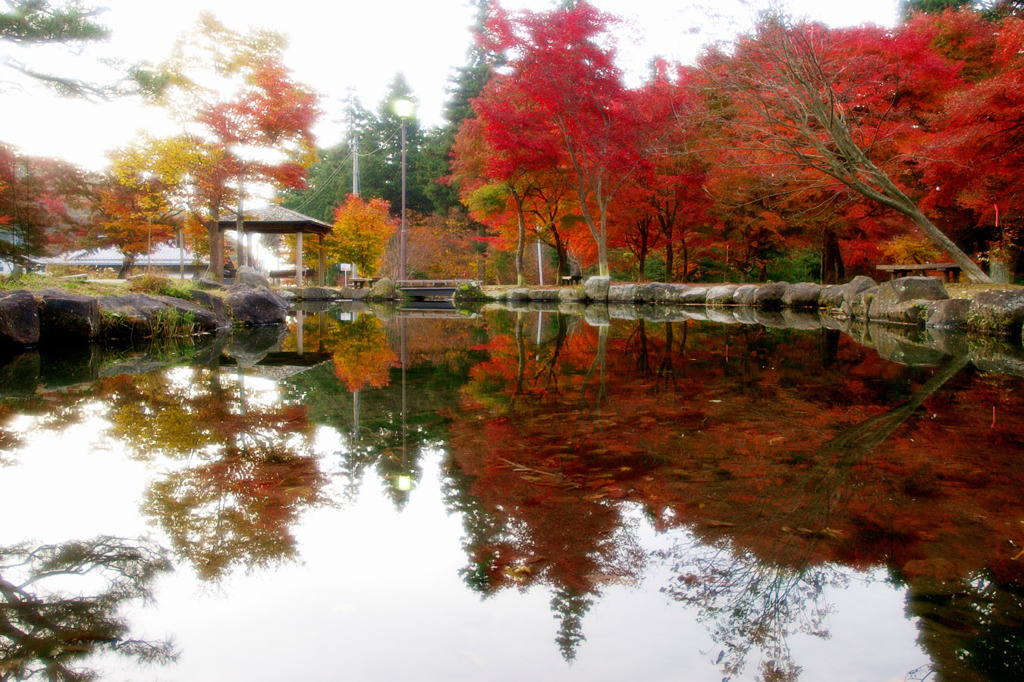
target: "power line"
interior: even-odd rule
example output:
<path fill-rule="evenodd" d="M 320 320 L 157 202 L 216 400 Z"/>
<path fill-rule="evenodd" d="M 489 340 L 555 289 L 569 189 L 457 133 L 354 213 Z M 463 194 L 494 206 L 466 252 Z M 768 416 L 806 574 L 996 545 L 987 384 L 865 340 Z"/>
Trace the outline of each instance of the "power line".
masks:
<path fill-rule="evenodd" d="M 388 144 L 399 135 L 401 128 L 394 131 L 391 136 L 382 142 L 376 149 L 366 153 L 359 153 L 357 149 L 351 150 L 348 156 L 342 160 L 327 178 L 322 182 L 318 188 L 314 190 L 308 195 L 304 199 L 294 210 L 301 211 L 323 192 L 328 187 L 330 183 L 352 159 L 353 154 L 363 157 L 367 157 L 375 155 L 385 150 Z"/>

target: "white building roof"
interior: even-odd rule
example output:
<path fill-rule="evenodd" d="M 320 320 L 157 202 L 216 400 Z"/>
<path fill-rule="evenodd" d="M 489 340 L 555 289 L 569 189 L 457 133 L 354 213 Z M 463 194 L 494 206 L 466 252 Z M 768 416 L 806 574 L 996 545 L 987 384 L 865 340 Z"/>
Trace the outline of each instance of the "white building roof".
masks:
<path fill-rule="evenodd" d="M 115 246 L 87 251 L 82 250 L 59 255 L 54 257 L 38 258 L 38 262 L 48 265 L 61 265 L 99 267 L 120 267 L 124 259 L 123 255 Z M 153 250 L 151 255 L 141 254 L 135 259 L 136 266 L 144 266 L 148 264 L 159 267 L 169 267 L 178 266 L 181 260 L 182 250 L 177 247 L 159 243 Z M 185 265 L 195 265 L 194 253 L 185 248 L 183 255 Z M 198 260 L 202 263 L 208 262 L 208 258 L 204 256 Z"/>

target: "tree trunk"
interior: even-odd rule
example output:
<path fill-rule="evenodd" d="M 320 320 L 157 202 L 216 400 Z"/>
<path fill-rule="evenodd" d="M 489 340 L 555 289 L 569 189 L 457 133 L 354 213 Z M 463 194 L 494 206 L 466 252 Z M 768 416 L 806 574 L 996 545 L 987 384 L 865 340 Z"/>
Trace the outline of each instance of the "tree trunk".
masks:
<path fill-rule="evenodd" d="M 526 285 L 524 254 L 525 254 L 525 217 L 523 207 L 524 198 L 512 190 L 512 195 L 516 204 L 517 222 L 517 245 L 515 259 L 517 286 L 522 287 Z"/>
<path fill-rule="evenodd" d="M 838 234 L 833 230 L 827 227 L 822 235 L 821 254 L 821 271 L 820 278 L 822 284 L 834 284 L 841 283 L 845 278 L 845 268 L 839 245 Z"/>
<path fill-rule="evenodd" d="M 556 252 L 558 265 L 557 266 L 557 274 L 555 282 L 557 284 L 561 282 L 561 278 L 568 275 L 568 256 L 566 247 L 560 236 L 556 230 L 551 229 L 554 245 Z"/>
<path fill-rule="evenodd" d="M 943 233 L 915 206 L 910 216 L 914 221 L 931 240 L 944 250 L 966 275 L 970 281 L 978 283 L 991 283 L 991 280 L 971 258 L 958 247 Z"/>
<path fill-rule="evenodd" d="M 487 246 L 486 242 L 482 241 L 486 236 L 486 226 L 482 223 L 478 223 L 477 235 L 481 240 L 480 242 L 481 248 L 477 258 L 477 279 L 482 284 L 484 283 L 486 275 L 486 254 Z"/>
<path fill-rule="evenodd" d="M 215 281 L 219 282 L 223 281 L 223 272 L 224 256 L 222 236 L 218 227 L 218 219 L 215 217 L 206 223 L 209 237 L 209 243 L 210 277 Z"/>
<path fill-rule="evenodd" d="M 124 255 L 122 265 L 117 275 L 117 279 L 127 279 L 131 271 L 134 264 L 134 260 L 132 256 Z"/>
<path fill-rule="evenodd" d="M 666 281 L 670 283 L 675 281 L 674 272 L 674 247 L 670 236 L 666 245 L 665 254 L 665 261 Z"/>

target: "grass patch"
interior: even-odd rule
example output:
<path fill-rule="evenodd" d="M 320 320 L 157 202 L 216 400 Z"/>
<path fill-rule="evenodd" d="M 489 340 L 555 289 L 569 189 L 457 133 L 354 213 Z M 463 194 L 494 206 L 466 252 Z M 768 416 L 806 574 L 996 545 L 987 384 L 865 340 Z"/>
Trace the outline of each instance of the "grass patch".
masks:
<path fill-rule="evenodd" d="M 55 288 L 75 294 L 91 296 L 117 295 L 127 293 L 129 284 L 122 280 L 107 280 L 65 279 L 42 273 L 26 273 L 17 278 L 5 276 L 0 276 L 0 292 L 19 290 L 37 291 L 42 289 Z"/>
<path fill-rule="evenodd" d="M 167 308 L 155 314 L 152 325 L 152 339 L 167 339 L 191 336 L 200 332 L 193 313 L 189 311 L 182 311 L 175 308 Z"/>
<path fill-rule="evenodd" d="M 104 337 L 111 339 L 123 339 L 146 338 L 163 341 L 188 337 L 201 333 L 201 329 L 197 323 L 194 314 L 190 311 L 183 311 L 169 307 L 158 311 L 148 324 L 140 319 L 130 317 L 118 312 L 101 312 L 101 327 Z"/>
<path fill-rule="evenodd" d="M 956 298 L 973 299 L 975 295 L 982 292 L 992 290 L 1017 290 L 1024 289 L 1022 286 L 1013 284 L 990 284 L 966 282 L 959 283 L 947 283 L 943 285 L 951 298 Z"/>

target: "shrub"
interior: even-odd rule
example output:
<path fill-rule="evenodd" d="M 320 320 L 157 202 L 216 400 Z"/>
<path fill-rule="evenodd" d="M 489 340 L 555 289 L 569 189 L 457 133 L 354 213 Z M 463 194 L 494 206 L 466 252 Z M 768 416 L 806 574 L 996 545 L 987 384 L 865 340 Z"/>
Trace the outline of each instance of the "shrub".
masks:
<path fill-rule="evenodd" d="M 820 255 L 817 249 L 802 249 L 786 252 L 777 256 L 770 261 L 767 270 L 770 281 L 803 282 L 818 282 L 820 278 L 821 264 Z"/>
<path fill-rule="evenodd" d="M 170 296 L 187 300 L 191 300 L 192 296 L 188 285 L 176 283 L 168 277 L 150 274 L 130 279 L 129 290 L 135 293 Z"/>

